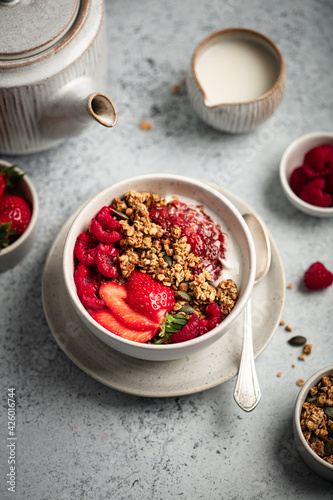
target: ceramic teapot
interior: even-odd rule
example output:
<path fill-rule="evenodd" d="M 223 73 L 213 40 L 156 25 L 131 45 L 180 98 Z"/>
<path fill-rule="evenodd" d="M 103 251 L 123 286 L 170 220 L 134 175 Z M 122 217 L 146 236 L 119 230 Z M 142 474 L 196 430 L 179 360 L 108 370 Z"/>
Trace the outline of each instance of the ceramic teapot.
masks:
<path fill-rule="evenodd" d="M 0 152 L 7 154 L 23 154 L 37 152 L 56 146 L 68 138 L 79 134 L 94 120 L 107 127 L 113 127 L 117 121 L 117 113 L 112 102 L 104 93 L 106 85 L 107 66 L 103 0 L 23 0 L 0 0 Z"/>

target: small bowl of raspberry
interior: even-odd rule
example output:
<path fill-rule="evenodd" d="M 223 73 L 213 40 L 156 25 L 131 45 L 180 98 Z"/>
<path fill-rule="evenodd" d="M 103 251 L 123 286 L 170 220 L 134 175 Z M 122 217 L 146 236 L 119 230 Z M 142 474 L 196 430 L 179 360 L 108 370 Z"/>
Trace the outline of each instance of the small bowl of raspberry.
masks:
<path fill-rule="evenodd" d="M 17 166 L 0 159 L 0 272 L 4 271 L 13 267 L 21 261 L 28 253 L 31 249 L 36 237 L 39 206 L 37 194 L 35 189 L 29 177 Z"/>
<path fill-rule="evenodd" d="M 306 214 L 317 217 L 333 217 L 333 133 L 325 132 L 316 132 L 302 136 L 291 143 L 284 153 L 280 163 L 280 179 L 283 190 L 286 196 L 293 205 Z"/>
<path fill-rule="evenodd" d="M 216 190 L 202 182 L 182 176 L 167 174 L 155 174 L 128 179 L 106 188 L 85 204 L 76 217 L 67 235 L 63 256 L 63 276 L 69 298 L 79 317 L 92 333 L 115 350 L 136 358 L 155 361 L 165 361 L 181 358 L 196 352 L 215 342 L 228 332 L 242 312 L 251 294 L 255 271 L 255 249 L 251 234 L 242 216 L 233 204 Z"/>
<path fill-rule="evenodd" d="M 332 402 L 333 380 L 333 364 L 319 370 L 307 380 L 301 389 L 297 398 L 294 411 L 293 424 L 294 441 L 297 450 L 305 463 L 313 472 L 329 481 L 333 481 L 333 409 Z"/>

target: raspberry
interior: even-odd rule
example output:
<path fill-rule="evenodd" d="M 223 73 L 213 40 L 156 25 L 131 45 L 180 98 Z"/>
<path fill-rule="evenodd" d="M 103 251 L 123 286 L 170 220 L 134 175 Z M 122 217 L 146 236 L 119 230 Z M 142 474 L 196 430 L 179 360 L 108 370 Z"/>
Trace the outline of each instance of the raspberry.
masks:
<path fill-rule="evenodd" d="M 325 192 L 326 183 L 324 178 L 319 177 L 307 183 L 305 187 L 301 190 L 300 196 L 302 200 L 310 204 L 321 207 L 330 207 L 332 204 L 332 196 Z"/>
<path fill-rule="evenodd" d="M 120 240 L 122 238 L 122 234 L 119 232 L 114 230 L 110 231 L 106 230 L 98 220 L 94 218 L 91 222 L 90 228 L 91 232 L 96 239 L 104 243 L 110 244 Z"/>
<path fill-rule="evenodd" d="M 303 169 L 306 176 L 310 179 L 316 178 L 322 176 L 328 175 L 331 171 L 333 148 L 327 145 L 323 145 L 310 149 L 305 155 L 303 165 Z"/>
<path fill-rule="evenodd" d="M 96 270 L 81 263 L 80 262 L 74 273 L 74 280 L 77 290 L 78 295 L 80 299 L 84 306 L 90 309 L 97 310 L 101 309 L 105 306 L 104 301 L 98 298 L 96 294 L 97 294 L 99 287 L 99 278 L 98 274 Z"/>
<path fill-rule="evenodd" d="M 320 290 L 329 287 L 333 282 L 333 274 L 328 270 L 327 270 L 323 264 L 319 262 L 314 262 L 304 274 L 304 283 L 307 288 L 311 290 Z"/>
<path fill-rule="evenodd" d="M 112 244 L 108 244 L 100 243 L 97 248 L 95 259 L 95 263 L 98 269 L 103 276 L 110 278 L 115 278 L 119 276 L 119 272 L 117 262 L 117 258 L 119 254 L 119 250 L 115 248 Z"/>
<path fill-rule="evenodd" d="M 303 166 L 298 166 L 292 173 L 289 181 L 290 185 L 291 188 L 296 195 L 299 196 L 302 190 L 307 183 L 308 179 L 303 170 Z"/>
<path fill-rule="evenodd" d="M 89 232 L 82 232 L 77 238 L 74 248 L 74 252 L 79 262 L 87 266 L 95 266 L 95 258 L 97 242 L 96 241 Z"/>
<path fill-rule="evenodd" d="M 104 229 L 113 231 L 114 230 L 120 232 L 121 232 L 122 228 L 121 223 L 117 219 L 113 218 L 113 214 L 112 209 L 111 207 L 104 206 L 98 213 L 96 217 L 96 218 L 104 228 Z"/>
<path fill-rule="evenodd" d="M 190 340 L 194 338 L 199 334 L 201 326 L 201 322 L 198 316 L 194 312 L 186 325 L 179 331 L 175 333 L 170 336 L 170 341 L 173 343 L 177 343 L 186 341 Z"/>
<path fill-rule="evenodd" d="M 333 195 L 333 169 L 332 172 L 328 178 L 327 177 L 326 184 L 326 189 L 329 194 Z"/>
<path fill-rule="evenodd" d="M 213 302 L 207 306 L 205 312 L 208 323 L 207 325 L 209 329 L 207 330 L 209 331 L 216 327 L 219 323 L 220 324 L 223 319 L 223 315 L 221 309 L 218 305 L 217 303 Z"/>

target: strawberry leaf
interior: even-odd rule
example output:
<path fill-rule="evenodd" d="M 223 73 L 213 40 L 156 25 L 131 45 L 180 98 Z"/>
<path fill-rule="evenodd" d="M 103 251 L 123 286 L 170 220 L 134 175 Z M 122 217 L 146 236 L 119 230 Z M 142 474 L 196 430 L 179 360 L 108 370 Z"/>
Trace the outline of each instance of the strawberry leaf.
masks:
<path fill-rule="evenodd" d="M 9 167 L 4 165 L 0 163 L 0 175 L 4 178 L 6 183 L 6 187 L 12 188 L 25 174 L 24 173 L 20 173 L 17 169 L 18 168 L 15 164 Z"/>
<path fill-rule="evenodd" d="M 188 323 L 188 319 L 184 316 L 180 314 L 176 315 L 172 315 L 167 313 L 164 321 L 161 327 L 160 331 L 156 336 L 155 344 L 160 344 L 164 343 L 170 339 L 170 335 L 179 331 Z"/>
<path fill-rule="evenodd" d="M 1 253 L 1 249 L 8 247 L 11 242 L 11 237 L 15 235 L 16 233 L 16 229 L 10 229 L 12 224 L 12 221 L 11 221 L 4 223 L 0 223 L 0 251 Z"/>

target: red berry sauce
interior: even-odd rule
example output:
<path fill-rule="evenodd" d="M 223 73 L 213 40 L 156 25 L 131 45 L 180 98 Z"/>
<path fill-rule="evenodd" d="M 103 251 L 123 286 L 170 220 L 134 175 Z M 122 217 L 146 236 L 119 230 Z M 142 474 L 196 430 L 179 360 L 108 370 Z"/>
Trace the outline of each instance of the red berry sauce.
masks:
<path fill-rule="evenodd" d="M 225 255 L 225 237 L 219 225 L 215 223 L 208 215 L 204 213 L 202 206 L 190 206 L 177 200 L 174 200 L 164 207 L 152 206 L 149 210 L 151 220 L 162 227 L 167 234 L 170 235 L 170 228 L 177 226 L 181 229 L 181 237 L 186 236 L 188 242 L 191 246 L 192 252 L 201 259 L 204 267 L 210 274 L 214 282 L 220 276 L 223 268 L 223 259 Z M 200 272 L 200 268 L 198 268 L 196 273 Z"/>

